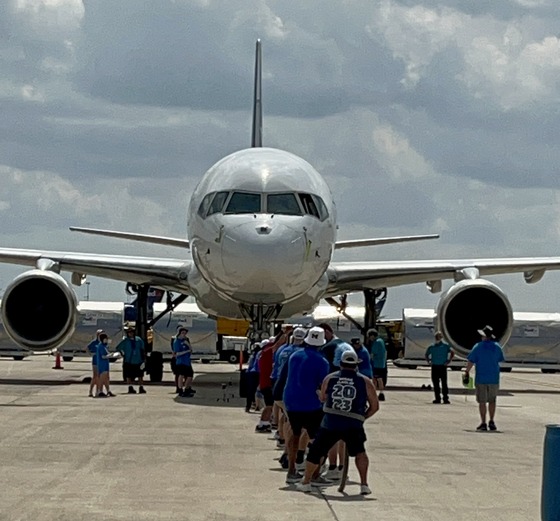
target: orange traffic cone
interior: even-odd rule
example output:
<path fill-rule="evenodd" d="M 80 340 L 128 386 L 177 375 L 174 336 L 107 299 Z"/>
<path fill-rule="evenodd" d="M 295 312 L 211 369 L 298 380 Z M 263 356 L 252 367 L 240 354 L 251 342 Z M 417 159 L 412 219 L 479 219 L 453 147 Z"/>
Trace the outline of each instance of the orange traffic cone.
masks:
<path fill-rule="evenodd" d="M 56 353 L 55 364 L 53 368 L 54 369 L 64 369 L 61 364 L 61 356 L 59 352 Z"/>

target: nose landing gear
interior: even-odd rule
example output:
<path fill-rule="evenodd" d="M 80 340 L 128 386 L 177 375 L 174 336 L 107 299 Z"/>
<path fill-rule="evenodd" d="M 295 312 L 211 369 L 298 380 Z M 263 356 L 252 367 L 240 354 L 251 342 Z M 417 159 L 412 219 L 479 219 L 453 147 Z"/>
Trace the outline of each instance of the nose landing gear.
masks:
<path fill-rule="evenodd" d="M 279 315 L 282 309 L 282 305 L 271 305 L 255 304 L 249 305 L 245 304 L 241 304 L 240 309 L 245 318 L 251 323 L 247 336 L 252 341 L 259 341 L 270 336 L 273 323 Z"/>

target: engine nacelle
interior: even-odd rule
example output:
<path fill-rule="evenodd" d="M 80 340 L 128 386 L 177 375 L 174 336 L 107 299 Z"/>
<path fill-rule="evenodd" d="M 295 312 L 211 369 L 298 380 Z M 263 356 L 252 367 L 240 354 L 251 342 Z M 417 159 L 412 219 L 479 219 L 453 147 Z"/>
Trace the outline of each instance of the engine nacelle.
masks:
<path fill-rule="evenodd" d="M 513 310 L 507 297 L 499 287 L 485 279 L 470 279 L 461 281 L 455 284 L 440 298 L 436 310 L 435 322 L 439 330 L 444 334 L 444 338 L 449 342 L 459 355 L 466 357 L 474 345 L 481 340 L 481 336 L 477 331 L 487 325 L 492 327 L 497 340 L 502 345 L 508 341 L 513 329 Z"/>
<path fill-rule="evenodd" d="M 78 301 L 75 293 L 63 277 L 51 271 L 39 270 L 30 270 L 16 277 L 8 286 L 2 299 L 1 311 L 4 328 L 11 339 L 20 346 L 30 350 L 45 351 L 59 347 L 68 340 L 74 331 L 78 315 L 77 309 Z"/>

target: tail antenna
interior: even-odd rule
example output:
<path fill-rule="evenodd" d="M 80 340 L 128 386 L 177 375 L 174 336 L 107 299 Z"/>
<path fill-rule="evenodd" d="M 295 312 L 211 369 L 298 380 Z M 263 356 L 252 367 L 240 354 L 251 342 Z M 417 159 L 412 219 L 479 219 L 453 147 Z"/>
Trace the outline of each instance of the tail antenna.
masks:
<path fill-rule="evenodd" d="M 255 76 L 254 81 L 253 114 L 252 131 L 251 147 L 262 147 L 262 110 L 261 89 L 262 79 L 261 64 L 262 60 L 261 55 L 261 42 L 259 38 L 256 42 Z"/>

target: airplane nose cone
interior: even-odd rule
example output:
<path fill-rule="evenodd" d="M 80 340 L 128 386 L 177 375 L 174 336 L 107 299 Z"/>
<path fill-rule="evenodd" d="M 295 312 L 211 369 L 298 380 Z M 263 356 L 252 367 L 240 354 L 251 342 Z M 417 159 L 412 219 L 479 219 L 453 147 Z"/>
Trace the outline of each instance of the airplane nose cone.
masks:
<path fill-rule="evenodd" d="M 224 272 L 237 298 L 254 302 L 273 303 L 298 294 L 302 285 L 302 275 L 305 252 L 305 244 L 303 232 L 282 223 L 264 222 L 256 223 L 242 223 L 225 231 L 222 243 L 222 259 Z"/>

